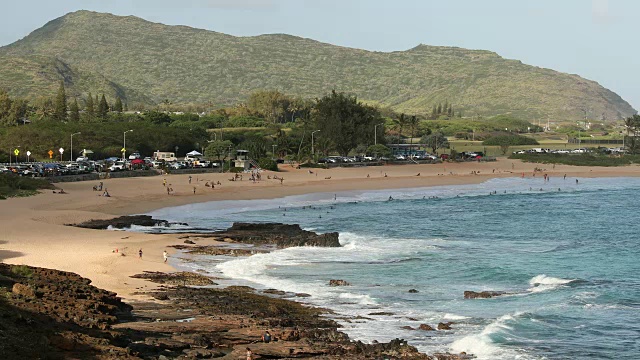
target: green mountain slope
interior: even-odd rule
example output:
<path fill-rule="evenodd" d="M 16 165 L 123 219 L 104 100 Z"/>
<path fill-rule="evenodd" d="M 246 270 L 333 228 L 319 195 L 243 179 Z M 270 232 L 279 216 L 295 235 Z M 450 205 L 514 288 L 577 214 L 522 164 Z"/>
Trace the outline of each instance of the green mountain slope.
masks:
<path fill-rule="evenodd" d="M 504 59 L 493 52 L 421 45 L 408 51 L 385 53 L 341 47 L 287 35 L 265 35 L 253 37 L 239 37 L 181 26 L 169 26 L 153 23 L 134 17 L 123 17 L 80 10 L 52 21 L 23 39 L 0 49 L 0 75 L 9 75 L 0 79 L 0 85 L 17 94 L 27 93 L 32 94 L 40 87 L 36 83 L 46 84 L 49 78 L 41 75 L 34 64 L 34 55 L 41 59 L 38 63 L 63 63 L 77 75 L 73 80 L 74 92 L 98 91 L 119 94 L 129 102 L 159 102 L 165 99 L 175 102 L 210 102 L 227 105 L 244 100 L 248 94 L 257 89 L 275 89 L 305 97 L 318 97 L 334 89 L 357 94 L 363 100 L 390 106 L 397 110 L 412 113 L 428 113 L 435 103 L 448 101 L 467 116 L 479 115 L 511 114 L 527 119 L 582 119 L 587 108 L 593 116 L 605 115 L 607 119 L 616 119 L 633 114 L 635 110 L 619 96 L 594 82 L 580 77 L 526 65 L 518 61 Z M 14 62 L 21 61 L 30 66 L 7 65 L 9 57 Z M 48 84 L 44 88 L 54 88 L 56 84 Z"/>

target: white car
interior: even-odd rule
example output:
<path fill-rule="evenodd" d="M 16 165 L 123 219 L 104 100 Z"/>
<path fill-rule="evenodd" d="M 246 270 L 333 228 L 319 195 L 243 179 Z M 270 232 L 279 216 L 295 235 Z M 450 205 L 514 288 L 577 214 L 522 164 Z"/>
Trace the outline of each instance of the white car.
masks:
<path fill-rule="evenodd" d="M 128 158 L 130 159 L 128 160 L 132 160 L 139 159 L 141 158 L 141 155 L 139 153 L 135 152 L 131 154 L 130 154 Z"/>
<path fill-rule="evenodd" d="M 121 171 L 125 169 L 125 163 L 122 161 L 115 161 L 117 162 L 113 163 L 109 169 L 113 172 L 116 171 Z"/>

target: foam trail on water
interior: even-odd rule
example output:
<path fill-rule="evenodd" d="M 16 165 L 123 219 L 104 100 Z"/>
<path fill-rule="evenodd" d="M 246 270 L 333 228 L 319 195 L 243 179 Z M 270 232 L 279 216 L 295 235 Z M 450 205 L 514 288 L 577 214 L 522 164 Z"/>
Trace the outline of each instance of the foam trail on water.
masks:
<path fill-rule="evenodd" d="M 570 283 L 577 280 L 575 279 L 564 279 L 560 278 L 550 277 L 544 274 L 533 277 L 528 283 L 532 286 L 527 290 L 534 293 L 547 291 L 556 289 L 562 286 Z"/>

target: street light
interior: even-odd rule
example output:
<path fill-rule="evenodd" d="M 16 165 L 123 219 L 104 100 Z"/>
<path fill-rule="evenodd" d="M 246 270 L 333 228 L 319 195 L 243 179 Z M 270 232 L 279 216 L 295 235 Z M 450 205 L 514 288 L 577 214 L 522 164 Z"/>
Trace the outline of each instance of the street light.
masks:
<path fill-rule="evenodd" d="M 70 160 L 72 163 L 73 159 L 73 136 L 81 134 L 81 132 L 77 132 L 72 134 L 71 135 L 70 139 L 71 137 L 70 154 Z"/>
<path fill-rule="evenodd" d="M 314 144 L 314 135 L 316 132 L 320 132 L 320 130 L 316 130 L 311 133 L 312 141 L 312 146 L 311 153 L 312 151 L 312 155 L 315 159 Z"/>
<path fill-rule="evenodd" d="M 128 130 L 123 133 L 123 147 L 122 151 L 123 161 L 125 160 L 126 154 L 126 133 L 131 132 L 133 132 L 132 128 L 131 130 Z"/>
<path fill-rule="evenodd" d="M 275 153 L 275 149 L 277 146 L 277 144 L 272 144 L 272 154 L 274 161 L 276 158 Z"/>
<path fill-rule="evenodd" d="M 384 125 L 384 123 L 379 123 L 381 124 L 376 124 L 374 127 L 374 145 L 377 145 L 377 127 L 381 125 Z"/>

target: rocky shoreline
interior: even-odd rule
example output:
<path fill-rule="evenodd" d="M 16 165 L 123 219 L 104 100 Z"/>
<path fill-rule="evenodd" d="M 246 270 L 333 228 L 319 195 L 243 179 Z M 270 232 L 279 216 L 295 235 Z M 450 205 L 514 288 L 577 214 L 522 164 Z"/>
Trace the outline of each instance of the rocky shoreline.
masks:
<path fill-rule="evenodd" d="M 339 331 L 340 325 L 324 316 L 329 310 L 310 307 L 288 299 L 292 297 L 307 297 L 309 294 L 290 294 L 274 289 L 258 291 L 249 287 L 233 286 L 222 288 L 199 287 L 215 284 L 215 279 L 198 273 L 182 272 L 167 273 L 147 272 L 133 276 L 160 284 L 160 290 L 142 293 L 154 297 L 155 301 L 126 304 L 113 294 L 91 286 L 90 281 L 74 274 L 53 270 L 0 264 L 0 354 L 3 359 L 43 358 L 142 359 L 245 359 L 246 348 L 250 347 L 256 359 L 421 359 L 457 360 L 474 358 L 466 354 L 423 354 L 400 338 L 387 343 L 366 344 L 350 340 L 346 334 Z M 245 256 L 292 246 L 340 246 L 337 233 L 319 234 L 302 230 L 298 225 L 237 223 L 223 232 L 182 235 L 186 245 L 173 246 L 183 251 L 195 254 Z M 120 217 L 115 222 L 109 220 L 91 224 L 91 228 L 129 227 L 133 224 L 168 224 L 164 221 L 145 217 Z M 197 245 L 196 241 L 203 238 L 219 240 L 223 244 L 214 246 Z M 261 342 L 261 336 L 265 330 L 270 330 L 274 341 L 267 343 Z M 432 327 L 424 325 L 415 331 L 435 331 Z M 349 286 L 341 280 L 332 280 L 334 285 Z M 28 332 L 34 326 L 38 331 Z"/>
<path fill-rule="evenodd" d="M 350 340 L 347 335 L 339 331 L 337 323 L 322 317 L 326 310 L 306 306 L 289 300 L 258 294 L 251 288 L 234 286 L 221 289 L 169 286 L 150 294 L 163 301 L 126 304 L 113 293 L 91 286 L 89 280 L 72 273 L 32 267 L 0 264 L 0 358 L 5 359 L 65 359 L 74 358 L 107 359 L 244 359 L 246 348 L 250 347 L 256 359 L 432 359 L 449 360 L 468 359 L 465 355 L 440 354 L 428 355 L 419 353 L 416 348 L 399 339 L 386 343 L 365 344 Z M 153 273 L 153 281 L 164 284 L 179 282 L 189 283 L 195 277 L 189 273 L 175 274 Z M 261 342 L 261 335 L 266 329 L 272 333 L 273 341 L 268 343 Z"/>

